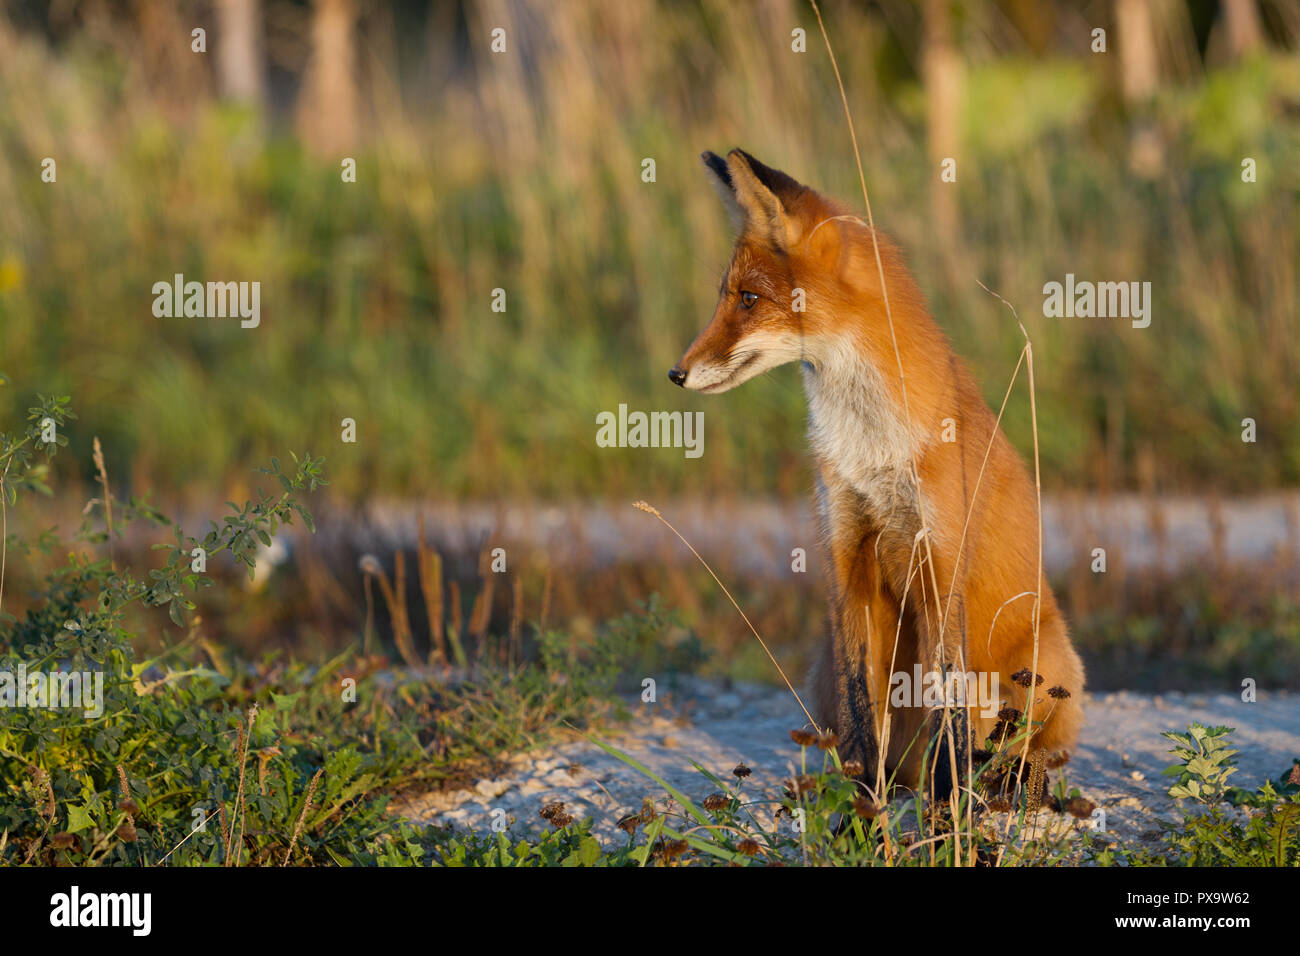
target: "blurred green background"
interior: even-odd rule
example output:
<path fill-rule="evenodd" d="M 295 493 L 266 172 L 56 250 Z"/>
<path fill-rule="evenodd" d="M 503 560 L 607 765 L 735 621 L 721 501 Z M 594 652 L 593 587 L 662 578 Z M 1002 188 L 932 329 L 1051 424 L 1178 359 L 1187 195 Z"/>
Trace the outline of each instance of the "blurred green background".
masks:
<path fill-rule="evenodd" d="M 347 500 L 621 497 L 668 493 L 804 496 L 810 483 L 798 373 L 784 368 L 719 401 L 681 393 L 664 375 L 709 316 L 733 236 L 697 156 L 739 145 L 804 182 L 862 207 L 842 106 L 812 8 L 804 2 L 466 0 L 441 4 L 260 0 L 168 4 L 76 1 L 0 4 L 0 364 L 13 383 L 0 391 L 0 416 L 12 421 L 36 391 L 71 393 L 81 418 L 64 468 L 90 478 L 90 437 L 100 435 L 115 480 L 185 498 L 225 500 L 253 466 L 290 447 L 325 455 L 333 493 Z M 1300 180 L 1300 5 L 1288 0 L 1253 2 L 831 2 L 822 5 L 853 111 L 876 222 L 900 241 L 935 313 L 997 408 L 1023 343 L 1014 319 L 976 280 L 1013 302 L 1034 342 L 1044 482 L 1050 488 L 1252 491 L 1297 483 L 1300 465 L 1296 274 Z M 625 402 L 632 408 L 706 410 L 706 454 L 596 448 L 595 415 Z M 1044 319 L 1042 286 L 1070 272 L 1082 279 L 1151 281 L 1154 305 L 1149 329 L 1114 319 Z M 151 286 L 181 272 L 189 279 L 261 282 L 261 327 L 230 319 L 154 318 Z M 1019 449 L 1032 447 L 1024 391 L 1008 407 L 1007 429 Z M 939 183 L 939 159 L 957 159 L 957 183 Z M 357 420 L 358 443 L 340 442 L 342 418 Z M 1242 444 L 1242 418 L 1258 422 L 1258 443 Z M 43 158 L 57 160 L 57 182 L 41 181 Z M 193 28 L 206 29 L 206 53 L 191 51 Z M 356 159 L 356 183 L 341 181 L 343 158 Z M 506 289 L 507 312 L 492 312 L 493 289 Z M 506 30 L 506 53 L 489 49 L 496 27 Z M 1092 53 L 1094 28 L 1106 30 L 1106 53 Z M 1244 157 L 1255 160 L 1257 182 L 1242 182 Z M 656 182 L 641 181 L 645 157 L 656 160 Z"/>

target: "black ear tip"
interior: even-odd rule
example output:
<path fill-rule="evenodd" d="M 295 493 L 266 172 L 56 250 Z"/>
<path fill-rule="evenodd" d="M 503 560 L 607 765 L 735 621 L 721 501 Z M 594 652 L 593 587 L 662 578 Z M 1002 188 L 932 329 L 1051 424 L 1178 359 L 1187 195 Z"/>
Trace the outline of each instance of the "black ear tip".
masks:
<path fill-rule="evenodd" d="M 711 151 L 706 151 L 701 154 L 701 158 L 704 163 L 715 175 L 720 181 L 730 187 L 732 184 L 730 173 L 727 166 L 726 161 Z"/>

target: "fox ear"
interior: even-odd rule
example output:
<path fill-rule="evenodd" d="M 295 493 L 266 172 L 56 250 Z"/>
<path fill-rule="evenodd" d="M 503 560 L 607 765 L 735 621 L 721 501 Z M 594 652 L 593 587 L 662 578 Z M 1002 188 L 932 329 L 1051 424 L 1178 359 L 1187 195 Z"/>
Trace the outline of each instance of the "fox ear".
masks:
<path fill-rule="evenodd" d="M 710 173 L 709 177 L 725 206 L 734 226 L 739 229 L 744 225 L 745 213 L 741 207 L 737 198 L 734 185 L 726 161 L 712 151 L 705 151 L 700 157 Z"/>
<path fill-rule="evenodd" d="M 785 173 L 768 167 L 740 149 L 733 149 L 728 155 L 726 165 L 736 200 L 746 215 L 746 222 L 750 229 L 779 249 L 789 249 L 798 239 L 796 225 L 788 214 L 790 204 L 807 189 Z"/>

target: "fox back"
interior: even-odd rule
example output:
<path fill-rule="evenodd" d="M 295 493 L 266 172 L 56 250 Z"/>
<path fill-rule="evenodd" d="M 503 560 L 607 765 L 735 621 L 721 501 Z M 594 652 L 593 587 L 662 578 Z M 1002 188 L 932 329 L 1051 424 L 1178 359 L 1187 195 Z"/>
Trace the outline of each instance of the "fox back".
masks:
<path fill-rule="evenodd" d="M 713 317 L 668 375 L 675 384 L 704 393 L 724 392 L 777 365 L 800 362 L 809 408 L 809 440 L 818 468 L 818 504 L 831 581 L 831 633 L 811 679 L 821 723 L 837 730 L 842 758 L 861 761 L 868 776 L 889 776 L 910 787 L 922 779 L 922 760 L 943 711 L 899 690 L 916 675 L 956 672 L 988 679 L 997 699 L 965 702 L 959 713 L 965 743 L 981 749 L 987 736 L 1005 732 L 1032 703 L 1030 748 L 1056 760 L 1074 743 L 1082 720 L 1083 669 L 1038 562 L 1038 499 L 1022 460 L 1000 432 L 971 375 L 935 322 L 897 247 L 841 205 L 737 149 L 725 158 L 705 152 L 703 161 L 740 230 Z M 957 754 L 933 747 L 935 780 L 955 771 Z"/>

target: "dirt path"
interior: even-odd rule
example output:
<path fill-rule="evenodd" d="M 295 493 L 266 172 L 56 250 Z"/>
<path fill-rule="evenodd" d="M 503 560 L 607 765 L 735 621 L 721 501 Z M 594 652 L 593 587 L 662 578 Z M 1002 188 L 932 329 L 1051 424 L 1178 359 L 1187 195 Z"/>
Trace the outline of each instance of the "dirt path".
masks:
<path fill-rule="evenodd" d="M 1156 817 L 1170 816 L 1174 804 L 1165 794 L 1169 781 L 1160 773 L 1171 761 L 1163 730 L 1183 730 L 1191 721 L 1232 726 L 1239 770 L 1232 782 L 1251 789 L 1289 768 L 1292 758 L 1300 757 L 1300 694 L 1261 693 L 1259 702 L 1247 704 L 1230 695 L 1141 695 L 1122 692 L 1088 697 L 1084 737 L 1067 768 L 1069 782 L 1104 810 L 1106 831 L 1126 841 L 1148 841 L 1157 835 Z M 694 760 L 716 775 L 731 781 L 731 769 L 741 760 L 754 771 L 744 784 L 745 794 L 777 798 L 783 781 L 799 763 L 800 751 L 787 734 L 805 721 L 787 691 L 760 686 L 737 686 L 728 690 L 715 683 L 691 679 L 653 705 L 638 705 L 635 717 L 608 740 L 649 767 L 687 795 L 697 800 L 717 789 L 692 766 Z M 662 788 L 584 739 L 577 737 L 569 742 L 510 758 L 505 773 L 478 782 L 476 789 L 421 795 L 396 808 L 407 818 L 489 832 L 495 808 L 516 820 L 515 832 L 542 828 L 538 810 L 548 801 L 563 800 L 569 813 L 594 818 L 593 832 L 604 840 L 623 840 L 615 825 L 621 815 L 639 809 L 643 796 L 664 797 Z"/>
<path fill-rule="evenodd" d="M 1109 571 L 1202 566 L 1209 560 L 1240 562 L 1271 561 L 1300 555 L 1300 492 L 1277 492 L 1252 498 L 1218 500 L 1204 497 L 1118 495 L 1107 497 L 1079 494 L 1048 496 L 1044 502 L 1044 562 L 1049 573 L 1063 573 L 1076 566 L 1092 566 L 1094 548 L 1106 549 Z M 564 504 L 454 505 L 395 503 L 375 505 L 367 516 L 343 515 L 320 521 L 315 547 L 345 547 L 354 551 L 414 548 L 419 513 L 427 515 L 431 543 L 445 554 L 477 553 L 485 540 L 526 551 L 543 550 L 556 568 L 602 567 L 615 562 L 687 563 L 695 560 L 671 534 L 626 503 L 585 502 Z M 723 502 L 686 499 L 654 502 L 703 555 L 714 561 L 726 558 L 735 573 L 775 579 L 789 575 L 791 548 L 802 547 L 815 555 L 819 539 L 809 501 L 742 500 Z"/>

